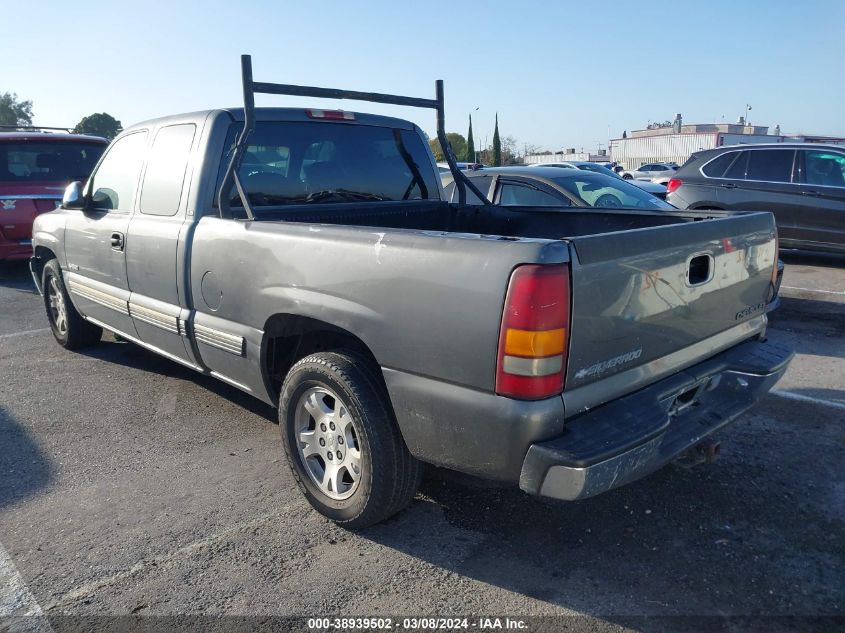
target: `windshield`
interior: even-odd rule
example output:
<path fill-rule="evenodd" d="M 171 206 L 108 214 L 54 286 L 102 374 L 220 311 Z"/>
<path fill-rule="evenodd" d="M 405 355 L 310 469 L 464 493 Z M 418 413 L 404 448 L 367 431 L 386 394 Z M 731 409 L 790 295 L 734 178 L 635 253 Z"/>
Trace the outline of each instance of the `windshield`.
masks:
<path fill-rule="evenodd" d="M 96 163 L 106 148 L 106 144 L 82 143 L 67 141 L 20 141 L 0 143 L 0 183 L 57 182 L 68 183 L 74 181 L 87 179 Z"/>
<path fill-rule="evenodd" d="M 674 209 L 673 206 L 635 186 L 609 175 L 595 174 L 581 171 L 578 175 L 553 179 L 556 183 L 570 193 L 581 199 L 587 206 L 599 208 L 631 208 L 654 209 Z"/>
<path fill-rule="evenodd" d="M 415 131 L 387 127 L 318 122 L 259 122 L 250 136 L 239 174 L 251 204 L 257 207 L 295 204 L 440 199 L 440 190 L 436 172 L 432 168 L 428 150 L 420 136 Z M 230 131 L 229 140 L 232 145 L 242 126 L 234 125 Z M 240 197 L 232 190 L 231 201 L 232 206 L 241 206 Z M 228 162 L 228 154 L 221 163 L 220 182 Z"/>

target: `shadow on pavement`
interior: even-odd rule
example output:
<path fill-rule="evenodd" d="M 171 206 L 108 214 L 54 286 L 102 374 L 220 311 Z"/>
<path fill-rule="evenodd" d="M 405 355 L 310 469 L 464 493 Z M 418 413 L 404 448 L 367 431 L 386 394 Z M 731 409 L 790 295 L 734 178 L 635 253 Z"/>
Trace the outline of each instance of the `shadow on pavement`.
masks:
<path fill-rule="evenodd" d="M 27 261 L 12 261 L 10 262 L 0 262 L 0 287 L 5 287 L 30 293 L 37 293 L 28 265 Z"/>
<path fill-rule="evenodd" d="M 156 354 L 132 343 L 114 341 L 109 337 L 94 346 L 76 352 L 96 359 L 155 374 L 191 381 L 253 413 L 274 423 L 278 422 L 276 409 L 249 395 L 213 377 L 202 374 Z"/>
<path fill-rule="evenodd" d="M 48 485 L 54 478 L 54 470 L 48 457 L 38 446 L 33 436 L 22 426 L 15 419 L 8 410 L 0 405 L 0 510 L 18 501 L 33 495 Z"/>
<path fill-rule="evenodd" d="M 641 481 L 592 499 L 567 503 L 533 498 L 512 487 L 497 487 L 440 471 L 427 478 L 413 507 L 385 525 L 368 529 L 363 536 L 457 574 L 567 609 L 619 623 L 626 620 L 612 615 L 830 615 L 838 612 L 845 590 L 836 579 L 844 565 L 835 545 L 845 514 L 841 501 L 834 513 L 830 512 L 834 454 L 822 464 L 807 464 L 808 444 L 796 440 L 793 432 L 774 432 L 766 420 L 752 434 L 746 430 L 726 448 L 729 456 L 711 466 L 687 470 L 672 465 Z M 800 412 L 800 406 L 778 404 L 779 409 Z M 817 433 L 808 427 L 800 432 Z M 453 529 L 444 528 L 443 518 Z M 818 442 L 837 441 L 828 437 Z"/>

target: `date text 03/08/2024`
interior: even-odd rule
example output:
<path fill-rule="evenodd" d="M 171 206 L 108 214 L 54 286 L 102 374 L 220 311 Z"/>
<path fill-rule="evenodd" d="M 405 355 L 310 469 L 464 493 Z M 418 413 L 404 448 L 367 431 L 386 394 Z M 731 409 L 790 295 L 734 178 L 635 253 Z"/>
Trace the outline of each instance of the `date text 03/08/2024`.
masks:
<path fill-rule="evenodd" d="M 404 618 L 377 618 L 356 617 L 352 618 L 309 618 L 307 623 L 310 631 L 377 630 L 523 630 L 527 630 L 528 626 L 524 620 L 512 618 L 487 617 L 467 618 L 408 617 Z"/>

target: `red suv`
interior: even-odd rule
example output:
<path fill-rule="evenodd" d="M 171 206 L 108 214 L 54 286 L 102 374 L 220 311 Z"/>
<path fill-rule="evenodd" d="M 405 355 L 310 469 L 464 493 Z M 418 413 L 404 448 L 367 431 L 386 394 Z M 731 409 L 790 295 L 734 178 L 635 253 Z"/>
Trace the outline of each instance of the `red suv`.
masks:
<path fill-rule="evenodd" d="M 99 137 L 71 134 L 26 131 L 0 133 L 0 261 L 6 260 L 27 259 L 32 255 L 31 238 L 33 219 L 40 213 L 53 210 L 61 201 L 64 189 L 71 181 L 87 179 L 108 144 L 107 140 Z"/>

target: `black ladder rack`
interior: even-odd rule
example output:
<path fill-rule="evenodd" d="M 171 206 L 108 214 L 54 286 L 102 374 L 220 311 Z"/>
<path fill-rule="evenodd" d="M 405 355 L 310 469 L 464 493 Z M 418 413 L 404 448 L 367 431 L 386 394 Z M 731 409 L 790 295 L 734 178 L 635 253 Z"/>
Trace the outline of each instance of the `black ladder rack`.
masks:
<path fill-rule="evenodd" d="M 487 204 L 487 199 L 478 189 L 457 167 L 455 156 L 446 136 L 445 127 L 443 80 L 436 80 L 435 85 L 436 99 L 427 99 L 379 93 L 375 93 L 338 89 L 259 82 L 253 81 L 251 55 L 242 55 L 241 59 L 244 101 L 244 127 L 238 138 L 218 195 L 218 202 L 222 218 L 232 218 L 230 195 L 232 184 L 236 188 L 248 219 L 255 219 L 247 194 L 240 181 L 239 170 L 246 151 L 248 138 L 255 128 L 255 110 L 254 97 L 255 93 L 313 97 L 318 98 L 358 100 L 404 106 L 435 109 L 437 114 L 437 136 L 455 181 L 458 191 L 460 204 L 466 204 L 466 186 L 480 199 Z"/>

